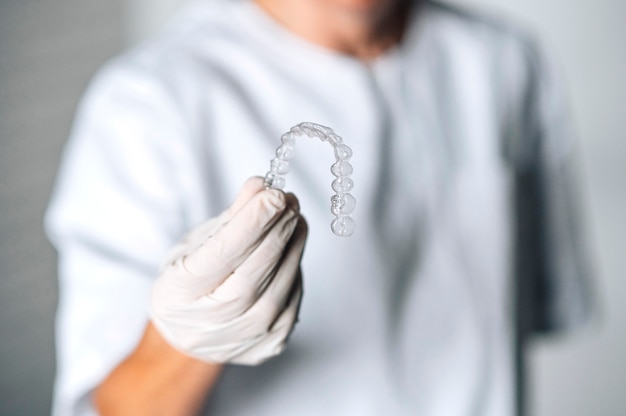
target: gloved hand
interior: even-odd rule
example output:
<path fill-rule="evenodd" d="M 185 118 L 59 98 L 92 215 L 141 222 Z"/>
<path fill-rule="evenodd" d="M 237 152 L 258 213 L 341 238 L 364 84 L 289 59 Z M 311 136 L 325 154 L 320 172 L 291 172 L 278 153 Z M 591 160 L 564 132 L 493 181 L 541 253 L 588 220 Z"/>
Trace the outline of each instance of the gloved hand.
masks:
<path fill-rule="evenodd" d="M 151 320 L 160 333 L 172 346 L 189 355 L 204 361 L 216 363 L 257 364 L 281 352 L 296 321 L 302 293 L 302 279 L 299 267 L 307 232 L 306 223 L 299 213 L 299 207 L 295 196 L 274 189 L 264 190 L 262 178 L 250 178 L 231 207 L 218 216 L 192 230 L 171 252 L 166 263 L 154 285 L 151 301 Z"/>

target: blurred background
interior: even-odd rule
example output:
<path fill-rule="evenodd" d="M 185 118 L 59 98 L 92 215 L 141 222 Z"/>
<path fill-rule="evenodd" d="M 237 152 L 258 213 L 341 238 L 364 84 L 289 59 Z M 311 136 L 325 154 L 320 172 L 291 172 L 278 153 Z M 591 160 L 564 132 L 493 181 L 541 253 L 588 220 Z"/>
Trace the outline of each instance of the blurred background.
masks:
<path fill-rule="evenodd" d="M 42 216 L 51 190 L 62 146 L 69 132 L 75 108 L 92 74 L 110 57 L 155 32 L 186 0 L 55 0 L 0 0 L 0 415 L 43 415 L 49 413 L 54 366 L 53 322 L 57 299 L 54 252 L 42 233 Z M 541 340 L 533 346 L 530 359 L 529 392 L 531 414 L 539 416 L 626 415 L 626 220 L 626 21 L 626 0 L 447 0 L 522 24 L 539 35 L 562 63 L 570 85 L 571 99 L 580 134 L 582 155 L 581 178 L 588 227 L 596 268 L 595 285 L 600 307 L 598 321 L 572 335 Z"/>

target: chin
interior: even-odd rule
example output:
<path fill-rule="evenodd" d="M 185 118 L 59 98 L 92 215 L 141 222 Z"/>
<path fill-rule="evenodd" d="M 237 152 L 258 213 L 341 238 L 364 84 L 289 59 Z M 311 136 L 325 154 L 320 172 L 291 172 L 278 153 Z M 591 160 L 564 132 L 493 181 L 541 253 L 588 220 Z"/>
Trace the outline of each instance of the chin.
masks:
<path fill-rule="evenodd" d="M 350 11 L 356 12 L 367 13 L 373 13 L 380 12 L 386 10 L 396 4 L 404 2 L 406 0 L 326 0 L 327 2 Z"/>
<path fill-rule="evenodd" d="M 375 19 L 379 19 L 395 10 L 398 6 L 403 5 L 408 6 L 410 3 L 417 2 L 416 0 L 313 0 L 316 1 L 325 1 L 335 7 L 343 9 L 343 11 L 355 15 L 362 15 L 362 17 L 367 17 Z"/>

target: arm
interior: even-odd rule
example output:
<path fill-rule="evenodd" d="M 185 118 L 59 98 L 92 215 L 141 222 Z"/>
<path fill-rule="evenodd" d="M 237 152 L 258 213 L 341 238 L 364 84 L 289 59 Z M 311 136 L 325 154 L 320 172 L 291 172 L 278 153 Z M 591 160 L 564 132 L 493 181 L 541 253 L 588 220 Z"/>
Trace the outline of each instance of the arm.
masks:
<path fill-rule="evenodd" d="M 165 341 L 150 322 L 138 346 L 102 383 L 94 392 L 94 404 L 102 416 L 121 414 L 144 415 L 164 414 L 169 415 L 196 415 L 209 393 L 217 381 L 223 367 L 222 365 L 203 362 L 190 357 L 176 350 Z"/>
<path fill-rule="evenodd" d="M 526 46 L 527 72 L 518 136 L 521 142 L 517 144 L 516 196 L 517 224 L 517 262 L 518 324 L 525 337 L 566 330 L 586 322 L 593 314 L 593 295 L 590 285 L 592 272 L 578 192 L 580 185 L 577 176 L 579 165 L 576 136 L 568 109 L 563 78 L 556 66 L 538 46 L 531 43 Z"/>

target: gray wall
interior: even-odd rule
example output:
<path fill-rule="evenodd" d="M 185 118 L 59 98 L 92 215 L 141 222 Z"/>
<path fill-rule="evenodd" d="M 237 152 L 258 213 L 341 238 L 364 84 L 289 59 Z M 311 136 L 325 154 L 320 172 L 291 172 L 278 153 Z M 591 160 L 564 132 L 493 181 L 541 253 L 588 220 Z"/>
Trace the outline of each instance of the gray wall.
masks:
<path fill-rule="evenodd" d="M 53 314 L 56 298 L 54 254 L 41 232 L 41 218 L 49 194 L 61 147 L 68 133 L 74 109 L 89 78 L 100 64 L 126 44 L 142 38 L 158 27 L 183 0 L 56 0 L 0 0 L 0 415 L 39 415 L 48 413 L 53 372 Z M 597 285 L 602 306 L 600 322 L 569 338 L 546 340 L 535 346 L 532 356 L 531 391 L 533 415 L 626 415 L 626 353 L 626 278 L 625 235 L 626 189 L 623 183 L 626 178 L 626 64 L 626 2 L 622 0 L 470 0 L 450 0 L 504 15 L 527 25 L 541 35 L 559 56 L 569 77 L 573 106 L 579 125 L 583 155 L 583 183 L 593 250 L 597 260 Z"/>
<path fill-rule="evenodd" d="M 53 336 L 53 317 L 56 301 L 56 285 L 54 253 L 44 238 L 41 228 L 43 211 L 48 199 L 62 144 L 66 138 L 76 104 L 91 74 L 109 56 L 122 46 L 121 1 L 75 0 L 39 1 L 35 0 L 0 0 L 0 415 L 44 415 L 49 413 L 54 361 Z"/>

